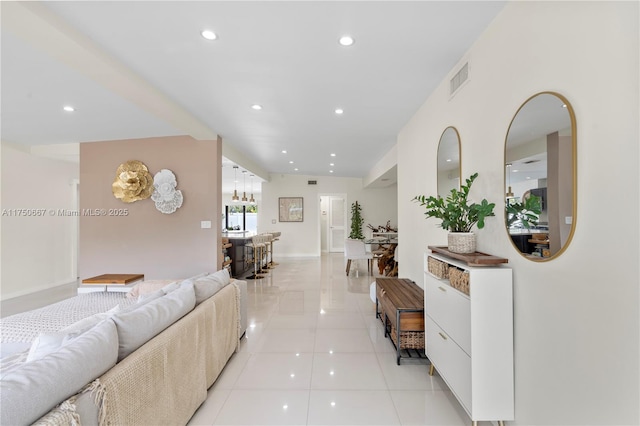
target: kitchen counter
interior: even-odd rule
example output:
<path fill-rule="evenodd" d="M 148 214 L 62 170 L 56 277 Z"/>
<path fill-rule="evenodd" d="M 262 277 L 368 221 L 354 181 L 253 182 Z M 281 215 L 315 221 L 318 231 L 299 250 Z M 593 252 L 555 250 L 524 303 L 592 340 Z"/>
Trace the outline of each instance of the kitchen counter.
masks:
<path fill-rule="evenodd" d="M 509 229 L 509 234 L 512 235 L 526 235 L 538 233 L 547 233 L 550 231 L 541 229 L 534 229 L 518 228 L 516 229 Z"/>
<path fill-rule="evenodd" d="M 245 248 L 245 244 L 252 242 L 252 237 L 256 235 L 256 233 L 252 231 L 237 231 L 226 231 L 222 232 L 222 237 L 227 237 L 232 245 L 233 246 L 229 249 L 228 254 L 232 260 L 231 267 L 232 265 L 232 275 L 236 278 L 240 278 L 249 270 L 252 263 L 249 262 L 249 254 Z"/>
<path fill-rule="evenodd" d="M 230 230 L 232 231 L 224 231 L 222 232 L 222 236 L 231 239 L 243 239 L 250 238 L 256 235 L 256 233 L 252 231 L 251 231 Z"/>

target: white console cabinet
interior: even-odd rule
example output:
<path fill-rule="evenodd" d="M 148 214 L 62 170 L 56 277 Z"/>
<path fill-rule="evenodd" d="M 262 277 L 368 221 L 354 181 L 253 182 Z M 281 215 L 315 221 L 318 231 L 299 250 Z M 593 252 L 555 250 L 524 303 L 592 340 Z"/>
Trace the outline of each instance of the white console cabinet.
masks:
<path fill-rule="evenodd" d="M 512 281 L 512 270 L 504 265 L 488 266 L 470 266 L 464 262 L 439 253 L 427 252 L 424 257 L 426 353 L 433 366 L 448 385 L 470 417 L 474 424 L 479 421 L 497 421 L 501 424 L 505 421 L 514 420 L 513 312 Z M 447 278 L 439 278 L 430 272 L 427 265 L 429 256 L 447 265 L 454 266 L 468 273 L 469 295 L 452 287 Z"/>

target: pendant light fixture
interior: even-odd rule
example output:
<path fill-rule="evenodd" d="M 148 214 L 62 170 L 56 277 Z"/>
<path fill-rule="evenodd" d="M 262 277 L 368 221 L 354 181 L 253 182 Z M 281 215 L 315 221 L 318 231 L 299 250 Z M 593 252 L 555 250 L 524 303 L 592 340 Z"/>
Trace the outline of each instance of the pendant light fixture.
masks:
<path fill-rule="evenodd" d="M 254 200 L 253 189 L 253 180 L 254 174 L 250 175 L 251 191 L 251 195 L 249 201 L 249 202 L 251 205 L 255 205 L 256 203 L 255 198 Z"/>
<path fill-rule="evenodd" d="M 243 175 L 243 192 L 242 203 L 244 203 L 246 204 L 248 200 L 246 196 L 246 170 L 244 170 L 242 171 Z"/>
<path fill-rule="evenodd" d="M 237 192 L 237 172 L 238 166 L 236 165 L 233 166 L 234 170 L 234 192 L 232 197 L 232 201 L 234 202 L 238 202 L 239 200 L 239 198 Z"/>
<path fill-rule="evenodd" d="M 506 197 L 509 198 L 510 198 L 514 196 L 514 194 L 512 191 L 511 185 L 510 184 L 510 180 L 512 164 L 511 163 L 507 163 L 506 165 L 508 173 L 507 176 L 508 192 L 507 190 Z"/>

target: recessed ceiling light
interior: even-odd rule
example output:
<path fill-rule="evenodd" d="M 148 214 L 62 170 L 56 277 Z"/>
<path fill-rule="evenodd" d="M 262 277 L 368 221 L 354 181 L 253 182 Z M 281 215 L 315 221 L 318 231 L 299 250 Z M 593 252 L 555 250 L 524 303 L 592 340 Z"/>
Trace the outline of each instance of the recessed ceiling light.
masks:
<path fill-rule="evenodd" d="M 450 162 L 453 160 L 449 159 L 446 159 L 446 162 Z"/>
<path fill-rule="evenodd" d="M 340 45 L 345 46 L 349 46 L 353 45 L 355 41 L 351 36 L 345 35 L 346 36 L 342 36 L 339 40 Z"/>
<path fill-rule="evenodd" d="M 331 157 L 335 157 L 337 155 L 335 153 L 331 153 L 330 155 Z"/>
<path fill-rule="evenodd" d="M 217 38 L 217 36 L 213 31 L 209 30 L 203 30 L 201 33 L 202 37 L 208 40 L 216 40 Z"/>
<path fill-rule="evenodd" d="M 565 104 L 562 105 L 563 108 L 567 108 L 567 105 Z"/>
<path fill-rule="evenodd" d="M 294 168 L 294 171 L 298 171 L 299 169 L 298 168 Z"/>
<path fill-rule="evenodd" d="M 199 34 L 201 35 L 208 40 L 216 40 L 218 37 L 218 35 L 212 31 L 210 30 L 201 30 L 203 31 Z"/>
<path fill-rule="evenodd" d="M 293 161 L 289 161 L 289 164 L 293 164 L 295 162 Z"/>
<path fill-rule="evenodd" d="M 330 166 L 333 167 L 334 165 L 334 163 L 330 163 Z"/>
<path fill-rule="evenodd" d="M 255 104 L 251 106 L 252 109 L 257 110 L 261 110 L 262 108 L 262 106 L 258 104 Z"/>
<path fill-rule="evenodd" d="M 284 154 L 288 153 L 287 152 L 287 150 L 282 150 L 281 152 Z"/>
<path fill-rule="evenodd" d="M 328 171 L 331 173 L 333 173 L 333 170 Z"/>
<path fill-rule="evenodd" d="M 71 106 L 64 106 L 63 109 L 64 111 L 69 112 L 74 112 L 75 110 L 75 108 Z"/>
<path fill-rule="evenodd" d="M 344 113 L 344 110 L 340 108 L 336 108 L 338 109 L 335 109 L 335 113 L 338 115 L 340 115 Z"/>

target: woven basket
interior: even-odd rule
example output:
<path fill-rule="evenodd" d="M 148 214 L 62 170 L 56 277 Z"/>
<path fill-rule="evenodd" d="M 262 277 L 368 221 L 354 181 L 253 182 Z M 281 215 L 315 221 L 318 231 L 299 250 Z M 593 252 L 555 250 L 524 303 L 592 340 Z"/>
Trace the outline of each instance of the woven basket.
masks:
<path fill-rule="evenodd" d="M 450 232 L 448 235 L 448 250 L 455 253 L 474 253 L 476 250 L 476 237 L 475 233 L 471 232 Z"/>
<path fill-rule="evenodd" d="M 401 332 L 400 341 L 399 345 L 398 345 L 397 332 L 395 328 L 392 323 L 391 328 L 391 336 L 392 340 L 396 343 L 400 349 L 425 349 L 425 331 L 405 331 Z"/>
<path fill-rule="evenodd" d="M 444 279 L 448 278 L 448 264 L 431 257 L 428 257 L 427 261 L 428 265 L 428 271 L 435 276 L 439 278 Z"/>
<path fill-rule="evenodd" d="M 459 291 L 468 295 L 470 294 L 469 285 L 469 272 L 458 268 L 454 266 L 449 266 L 449 277 L 450 285 Z"/>

